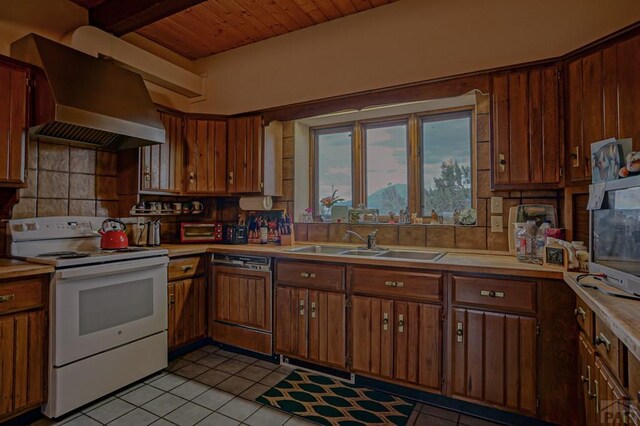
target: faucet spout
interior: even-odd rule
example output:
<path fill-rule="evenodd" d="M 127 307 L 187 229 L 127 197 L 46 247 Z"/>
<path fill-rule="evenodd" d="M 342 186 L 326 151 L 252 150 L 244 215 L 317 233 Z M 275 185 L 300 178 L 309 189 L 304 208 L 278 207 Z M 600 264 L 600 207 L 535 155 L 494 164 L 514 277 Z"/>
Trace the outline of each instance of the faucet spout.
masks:
<path fill-rule="evenodd" d="M 367 250 L 378 250 L 376 243 L 377 229 L 376 229 L 365 238 L 356 232 L 348 229 L 342 239 L 345 240 L 347 239 L 349 235 L 353 235 L 362 241 L 367 244 Z"/>

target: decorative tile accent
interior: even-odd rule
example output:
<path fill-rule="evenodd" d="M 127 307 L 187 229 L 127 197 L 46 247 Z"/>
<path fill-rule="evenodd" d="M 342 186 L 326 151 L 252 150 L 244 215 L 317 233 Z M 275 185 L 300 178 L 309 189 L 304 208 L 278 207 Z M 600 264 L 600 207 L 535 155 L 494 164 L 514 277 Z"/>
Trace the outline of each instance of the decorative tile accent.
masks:
<path fill-rule="evenodd" d="M 38 170 L 45 170 L 60 171 L 69 172 L 69 146 L 40 142 L 38 150 Z"/>
<path fill-rule="evenodd" d="M 38 196 L 42 198 L 50 198 L 67 199 L 69 195 L 69 177 L 68 173 L 43 170 L 39 170 L 38 189 Z"/>
<path fill-rule="evenodd" d="M 64 216 L 68 215 L 68 199 L 53 199 L 39 198 L 37 205 L 37 216 L 41 217 L 52 216 Z"/>
<path fill-rule="evenodd" d="M 96 168 L 96 151 L 92 149 L 88 149 L 70 146 L 70 167 L 71 171 L 78 173 L 95 174 Z"/>
<path fill-rule="evenodd" d="M 94 175 L 87 174 L 69 173 L 69 198 L 73 199 L 94 200 L 96 199 L 96 179 Z"/>

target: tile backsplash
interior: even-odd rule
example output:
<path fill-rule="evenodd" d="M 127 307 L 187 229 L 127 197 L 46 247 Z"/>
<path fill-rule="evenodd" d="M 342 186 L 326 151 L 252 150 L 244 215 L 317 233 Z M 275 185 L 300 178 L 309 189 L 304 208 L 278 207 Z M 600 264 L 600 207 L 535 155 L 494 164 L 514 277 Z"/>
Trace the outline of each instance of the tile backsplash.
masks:
<path fill-rule="evenodd" d="M 12 219 L 39 216 L 58 216 L 71 215 L 94 216 L 112 216 L 117 214 L 117 202 L 116 153 L 32 140 L 29 144 L 27 178 L 27 187 L 20 190 L 20 201 L 14 206 Z"/>

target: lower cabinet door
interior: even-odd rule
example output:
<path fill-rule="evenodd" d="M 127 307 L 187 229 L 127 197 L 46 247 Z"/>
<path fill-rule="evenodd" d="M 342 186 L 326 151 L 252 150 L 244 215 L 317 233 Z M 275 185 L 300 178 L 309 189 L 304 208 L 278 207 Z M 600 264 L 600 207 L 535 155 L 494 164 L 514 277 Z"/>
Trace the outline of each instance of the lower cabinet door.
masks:
<path fill-rule="evenodd" d="M 205 278 L 196 278 L 173 282 L 168 284 L 168 332 L 169 348 L 175 348 L 203 337 L 206 335 L 206 282 Z"/>
<path fill-rule="evenodd" d="M 535 318 L 499 313 L 461 309 L 453 309 L 451 329 L 452 348 L 451 375 L 451 394 L 465 398 L 486 402 L 492 405 L 534 415 L 537 410 L 537 330 L 537 322 Z"/>
<path fill-rule="evenodd" d="M 630 405 L 629 400 L 624 390 L 618 383 L 614 376 L 608 369 L 600 358 L 596 355 L 594 364 L 595 368 L 594 384 L 593 384 L 595 403 L 595 425 L 624 425 L 629 424 L 629 409 Z"/>
<path fill-rule="evenodd" d="M 358 296 L 352 296 L 351 322 L 352 334 L 352 370 L 389 379 L 393 377 L 393 361 L 394 305 L 392 300 Z"/>
<path fill-rule="evenodd" d="M 346 303 L 344 294 L 324 291 L 309 290 L 308 295 L 309 311 L 309 359 L 324 364 L 341 368 L 346 368 L 346 328 L 345 315 Z"/>
<path fill-rule="evenodd" d="M 276 291 L 276 352 L 285 355 L 289 355 L 299 358 L 307 358 L 308 354 L 308 290 L 304 289 L 281 286 L 277 286 Z"/>
<path fill-rule="evenodd" d="M 394 379 L 399 380 L 435 390 L 441 390 L 442 371 L 441 373 L 442 324 L 441 307 L 434 305 L 396 301 L 394 305 L 395 321 L 395 346 Z"/>
<path fill-rule="evenodd" d="M 578 388 L 579 394 L 581 424 L 588 425 L 595 425 L 596 423 L 594 379 L 596 381 L 594 361 L 595 361 L 594 349 L 589 341 L 589 337 L 584 333 L 580 331 L 579 338 L 579 355 L 578 359 L 579 365 L 579 376 L 580 384 Z"/>
<path fill-rule="evenodd" d="M 45 324 L 45 312 L 41 310 L 34 312 L 22 313 L 0 317 L 0 422 L 15 414 L 40 405 L 44 402 L 44 377 L 45 347 L 47 335 Z"/>

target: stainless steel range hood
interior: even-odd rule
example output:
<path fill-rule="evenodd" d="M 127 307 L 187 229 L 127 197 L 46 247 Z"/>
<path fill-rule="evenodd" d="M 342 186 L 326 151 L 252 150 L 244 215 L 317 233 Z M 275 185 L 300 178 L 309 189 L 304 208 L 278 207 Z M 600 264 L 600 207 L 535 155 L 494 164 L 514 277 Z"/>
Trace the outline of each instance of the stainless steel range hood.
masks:
<path fill-rule="evenodd" d="M 34 116 L 35 122 L 29 131 L 36 137 L 54 141 L 113 150 L 129 149 L 141 146 L 164 143 L 165 131 L 155 107 L 140 75 L 37 35 L 30 34 L 11 44 L 11 56 L 41 68 L 44 74 L 36 72 L 36 107 Z"/>

